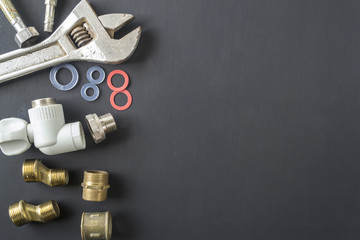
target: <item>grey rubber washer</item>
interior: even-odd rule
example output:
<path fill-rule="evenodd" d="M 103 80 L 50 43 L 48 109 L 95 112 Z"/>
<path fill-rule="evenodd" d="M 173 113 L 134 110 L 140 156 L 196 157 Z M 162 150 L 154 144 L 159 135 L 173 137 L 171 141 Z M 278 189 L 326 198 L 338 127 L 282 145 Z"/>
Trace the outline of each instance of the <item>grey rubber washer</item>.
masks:
<path fill-rule="evenodd" d="M 89 82 L 95 84 L 101 84 L 105 79 L 105 72 L 101 67 L 97 66 L 92 66 L 94 67 L 90 67 L 87 71 L 87 75 L 86 75 Z M 92 75 L 95 72 L 99 72 L 99 76 L 100 75 L 98 79 L 94 79 Z"/>
<path fill-rule="evenodd" d="M 96 100 L 99 96 L 100 92 L 99 87 L 92 83 L 87 83 L 83 85 L 81 89 L 81 94 L 82 98 L 86 100 L 87 101 L 92 101 Z M 91 88 L 95 91 L 94 92 L 92 96 L 87 95 L 87 90 L 90 88 Z"/>
<path fill-rule="evenodd" d="M 71 90 L 73 88 L 77 85 L 79 79 L 79 75 L 77 69 L 72 65 L 68 63 L 63 63 L 65 64 L 61 64 L 52 68 L 50 72 L 50 81 L 54 87 L 60 90 L 65 91 Z M 68 69 L 72 74 L 72 78 L 69 84 L 63 85 L 59 83 L 56 76 L 58 71 L 61 69 L 65 69 L 64 68 Z"/>

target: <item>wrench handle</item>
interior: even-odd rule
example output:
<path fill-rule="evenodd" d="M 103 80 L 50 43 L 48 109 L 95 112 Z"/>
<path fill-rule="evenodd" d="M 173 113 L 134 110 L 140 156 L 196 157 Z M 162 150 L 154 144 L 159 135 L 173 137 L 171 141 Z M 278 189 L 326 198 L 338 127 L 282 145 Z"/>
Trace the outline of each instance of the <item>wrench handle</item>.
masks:
<path fill-rule="evenodd" d="M 18 12 L 11 1 L 12 0 L 0 0 L 0 7 L 6 17 L 11 24 L 13 24 L 16 19 L 20 18 L 20 16 Z"/>
<path fill-rule="evenodd" d="M 45 46 L 41 44 L 31 47 L 14 51 L 0 56 L 0 83 L 29 74 L 30 73 L 50 67 L 57 65 L 65 61 L 70 61 L 69 56 L 65 50 L 61 46 L 61 45 L 56 42 L 55 43 L 49 44 Z"/>

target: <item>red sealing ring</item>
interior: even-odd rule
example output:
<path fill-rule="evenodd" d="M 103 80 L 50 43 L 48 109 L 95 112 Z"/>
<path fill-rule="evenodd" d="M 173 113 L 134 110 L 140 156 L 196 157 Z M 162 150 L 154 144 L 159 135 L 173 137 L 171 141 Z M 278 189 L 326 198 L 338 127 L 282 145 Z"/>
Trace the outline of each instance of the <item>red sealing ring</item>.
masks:
<path fill-rule="evenodd" d="M 132 103 L 132 96 L 128 90 L 122 90 L 124 91 L 115 92 L 115 91 L 111 93 L 110 100 L 111 106 L 115 109 L 121 111 L 123 111 L 129 108 Z M 122 93 L 126 95 L 127 97 L 127 102 L 126 104 L 122 106 L 118 106 L 115 102 L 115 97 L 118 93 Z"/>
<path fill-rule="evenodd" d="M 114 70 L 108 75 L 107 80 L 107 84 L 109 87 L 111 89 L 116 92 L 120 92 L 126 89 L 129 83 L 129 78 L 127 74 L 124 71 L 120 70 Z M 112 77 L 117 74 L 119 74 L 123 76 L 124 78 L 124 84 L 122 86 L 118 87 L 113 86 L 112 81 Z"/>

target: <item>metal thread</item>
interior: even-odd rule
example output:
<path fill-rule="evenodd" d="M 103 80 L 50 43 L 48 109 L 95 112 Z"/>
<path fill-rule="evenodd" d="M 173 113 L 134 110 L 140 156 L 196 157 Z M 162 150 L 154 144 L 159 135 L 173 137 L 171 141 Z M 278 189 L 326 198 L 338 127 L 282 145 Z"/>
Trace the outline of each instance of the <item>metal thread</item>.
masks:
<path fill-rule="evenodd" d="M 39 212 L 40 215 L 44 223 L 45 222 L 46 222 L 59 217 L 60 215 L 60 210 L 58 205 L 55 201 L 51 200 L 51 201 L 46 202 L 38 206 Z"/>
<path fill-rule="evenodd" d="M 21 226 L 29 222 L 28 219 L 26 219 L 25 215 L 22 214 L 21 209 L 21 203 L 22 205 L 24 201 L 21 200 L 20 202 L 16 203 L 13 204 L 9 206 L 9 216 L 13 223 L 17 226 Z"/>
<path fill-rule="evenodd" d="M 37 160 L 27 160 L 25 161 L 24 162 L 22 168 L 23 177 L 26 182 L 33 182 L 37 181 L 38 177 L 37 171 L 35 171 L 35 167 L 37 162 Z"/>
<path fill-rule="evenodd" d="M 51 186 L 56 186 L 67 185 L 69 180 L 69 178 L 67 170 L 63 169 L 54 169 L 50 170 L 50 182 Z"/>
<path fill-rule="evenodd" d="M 51 200 L 37 206 L 27 203 L 23 200 L 20 201 L 9 206 L 9 216 L 13 223 L 17 226 L 21 226 L 25 224 L 33 221 L 42 222 L 46 222 L 54 219 L 60 217 L 60 210 L 58 205 L 55 201 Z"/>
<path fill-rule="evenodd" d="M 99 119 L 102 125 L 105 132 L 105 133 L 109 133 L 117 130 L 116 122 L 115 121 L 111 113 L 106 113 L 108 114 L 101 115 Z"/>
<path fill-rule="evenodd" d="M 44 106 L 52 105 L 56 104 L 56 102 L 55 98 L 40 98 L 42 99 L 37 99 L 32 101 L 32 108 L 34 108 Z"/>
<path fill-rule="evenodd" d="M 82 198 L 87 201 L 94 201 L 98 202 L 103 201 L 107 199 L 107 194 L 109 186 L 108 181 L 109 174 L 107 172 L 98 170 L 90 170 L 84 172 L 84 179 L 82 184 L 83 190 Z"/>
<path fill-rule="evenodd" d="M 68 173 L 66 169 L 50 169 L 43 165 L 41 161 L 35 159 L 33 160 L 25 160 L 23 164 L 22 171 L 23 177 L 26 182 L 42 182 L 50 186 L 56 186 L 67 185 L 69 181 L 69 177 Z"/>

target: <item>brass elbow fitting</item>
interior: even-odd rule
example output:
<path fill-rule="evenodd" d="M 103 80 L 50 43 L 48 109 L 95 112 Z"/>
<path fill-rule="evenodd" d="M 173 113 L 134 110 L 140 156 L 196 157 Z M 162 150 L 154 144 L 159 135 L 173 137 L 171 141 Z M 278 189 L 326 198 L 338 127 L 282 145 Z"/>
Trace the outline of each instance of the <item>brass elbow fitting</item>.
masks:
<path fill-rule="evenodd" d="M 13 223 L 17 226 L 21 226 L 25 224 L 33 221 L 40 222 L 46 222 L 59 217 L 60 215 L 60 210 L 58 204 L 52 200 L 44 203 L 37 206 L 29 204 L 22 200 L 9 206 L 9 216 Z"/>
<path fill-rule="evenodd" d="M 81 220 L 81 234 L 82 240 L 109 240 L 111 239 L 112 231 L 112 218 L 111 214 L 108 210 L 107 212 L 91 212 L 89 213 L 83 212 Z"/>
<path fill-rule="evenodd" d="M 67 185 L 69 181 L 69 178 L 68 171 L 64 169 L 50 169 L 43 165 L 41 161 L 36 159 L 28 159 L 30 160 L 25 160 L 22 167 L 22 173 L 23 177 L 26 182 L 42 182 L 47 185 L 50 186 L 54 186 Z"/>
<path fill-rule="evenodd" d="M 99 170 L 89 170 L 84 172 L 84 179 L 82 184 L 80 185 L 83 187 L 83 191 L 82 198 L 87 201 L 94 201 L 98 202 L 107 200 L 107 195 L 108 189 L 110 186 L 108 183 L 108 179 L 109 175 L 107 172 Z"/>

